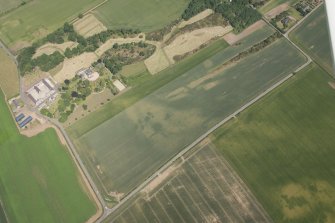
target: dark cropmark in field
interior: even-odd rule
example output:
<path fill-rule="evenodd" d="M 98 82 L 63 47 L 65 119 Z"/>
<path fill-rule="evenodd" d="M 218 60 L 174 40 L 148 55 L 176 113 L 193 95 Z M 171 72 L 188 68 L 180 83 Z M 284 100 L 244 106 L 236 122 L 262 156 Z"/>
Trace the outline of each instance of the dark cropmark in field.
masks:
<path fill-rule="evenodd" d="M 335 82 L 328 74 L 313 63 L 301 71 L 284 85 L 226 125 L 216 131 L 212 139 L 223 155 L 231 164 L 261 203 L 275 222 L 282 223 L 310 223 L 321 222 L 326 223 L 335 222 L 335 139 L 334 135 L 335 129 L 335 89 L 328 84 Z"/>
<path fill-rule="evenodd" d="M 309 55 L 329 73 L 335 74 L 331 50 L 331 43 L 330 43 L 328 26 L 327 17 L 324 6 L 320 6 L 320 7 L 296 29 L 290 34 L 290 38 L 306 51 Z"/>
<path fill-rule="evenodd" d="M 214 71 L 215 68 L 233 56 L 267 37 L 268 33 L 261 30 L 263 37 L 259 37 L 259 33 L 255 33 L 238 45 L 227 48 L 156 91 L 104 123 L 81 136 L 79 140 L 79 146 L 81 154 L 89 162 L 93 172 L 99 179 L 107 193 L 114 192 L 127 193 L 155 171 L 165 162 L 238 108 L 293 71 L 305 62 L 305 58 L 283 38 L 258 53 L 239 62 L 237 66 L 232 65 L 222 70 Z"/>
<path fill-rule="evenodd" d="M 227 163 L 221 156 L 216 154 L 216 149 L 210 144 L 207 145 L 185 162 L 168 178 L 166 182 L 157 189 L 148 194 L 144 194 L 129 206 L 126 210 L 115 217 L 113 222 L 118 223 L 154 223 L 159 222 L 183 223 L 224 222 L 226 223 L 235 222 L 262 223 L 271 221 L 255 200 L 241 180 L 232 170 Z"/>

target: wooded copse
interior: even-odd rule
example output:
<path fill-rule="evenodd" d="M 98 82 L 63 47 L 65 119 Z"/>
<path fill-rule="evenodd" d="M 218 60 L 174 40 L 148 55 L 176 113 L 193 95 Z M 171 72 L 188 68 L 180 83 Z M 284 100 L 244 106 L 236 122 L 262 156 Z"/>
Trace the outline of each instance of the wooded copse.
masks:
<path fill-rule="evenodd" d="M 256 10 L 252 8 L 248 0 L 235 0 L 231 2 L 226 0 L 227 1 L 217 0 L 192 0 L 182 15 L 183 19 L 187 20 L 206 9 L 212 9 L 216 13 L 222 14 L 224 18 L 228 20 L 230 24 L 234 27 L 237 32 L 241 31 L 245 28 L 262 18 L 261 14 Z"/>

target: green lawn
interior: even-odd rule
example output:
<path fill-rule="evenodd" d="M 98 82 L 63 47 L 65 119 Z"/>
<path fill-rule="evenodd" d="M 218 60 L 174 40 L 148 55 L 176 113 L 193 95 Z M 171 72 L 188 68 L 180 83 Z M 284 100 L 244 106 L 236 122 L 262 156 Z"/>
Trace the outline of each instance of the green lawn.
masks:
<path fill-rule="evenodd" d="M 60 27 L 65 21 L 69 21 L 74 18 L 80 13 L 102 2 L 102 0 L 56 0 L 58 1 L 50 0 L 34 0 L 19 8 L 1 17 L 0 18 L 0 37 L 6 44 L 16 48 L 20 46 L 25 42 L 31 42 L 40 38 Z"/>
<path fill-rule="evenodd" d="M 256 54 L 246 58 L 235 65 L 220 71 L 212 71 L 229 58 L 229 54 L 233 48 L 228 48 L 220 52 L 154 92 L 102 124 L 81 136 L 77 142 L 79 150 L 88 161 L 92 169 L 100 179 L 108 192 L 113 191 L 127 193 L 141 182 L 169 159 L 212 127 L 280 79 L 287 75 L 305 62 L 305 58 L 283 38 L 275 43 Z"/>
<path fill-rule="evenodd" d="M 72 137 L 77 138 L 85 133 L 101 124 L 135 103 L 141 99 L 185 73 L 200 63 L 201 63 L 219 53 L 224 55 L 216 57 L 215 63 L 219 64 L 222 63 L 222 59 L 226 59 L 236 54 L 245 48 L 249 47 L 270 35 L 274 31 L 267 26 L 255 32 L 243 40 L 239 46 L 229 47 L 227 51 L 222 51 L 229 46 L 225 41 L 219 40 L 189 57 L 161 72 L 157 74 L 152 75 L 147 72 L 145 72 L 135 77 L 131 77 L 129 81 L 133 88 L 122 94 L 100 109 L 81 119 L 68 128 L 66 129 Z"/>
<path fill-rule="evenodd" d="M 5 51 L 1 48 L 0 49 L 0 80 L 1 78 L 0 86 L 4 92 L 4 93 L 8 99 L 9 99 L 19 94 L 19 77 L 18 70 L 15 63 L 8 56 Z"/>
<path fill-rule="evenodd" d="M 37 136 L 30 138 L 25 137 L 19 134 L 5 102 L 2 92 L 0 95 L 0 119 L 1 123 L 0 128 L 0 197 L 4 205 L 5 210 L 10 222 L 44 223 L 75 222 L 82 223 L 95 213 L 96 207 L 85 192 L 79 180 L 79 174 L 65 147 L 61 145 L 54 130 L 50 129 Z M 0 210 L 0 220 L 2 214 Z"/>
<path fill-rule="evenodd" d="M 126 0 L 109 0 L 107 3 L 101 6 L 94 11 L 94 14 L 109 28 L 138 28 L 143 31 L 151 31 L 162 28 L 167 25 L 171 22 L 179 18 L 183 12 L 186 8 L 190 0 Z"/>
<path fill-rule="evenodd" d="M 3 12 L 4 13 L 18 6 L 22 3 L 22 0 L 0 0 L 0 16 Z"/>
<path fill-rule="evenodd" d="M 333 62 L 331 52 L 331 46 L 329 36 L 328 26 L 326 12 L 324 6 L 321 6 L 311 15 L 296 29 L 290 33 L 290 38 L 295 42 L 309 54 L 319 65 L 323 67 L 326 71 L 335 75 L 333 67 Z"/>
<path fill-rule="evenodd" d="M 269 213 L 275 222 L 282 223 L 335 222 L 335 139 L 334 135 L 335 129 L 335 90 L 329 86 L 328 82 L 335 82 L 328 74 L 317 66 L 313 64 L 300 72 L 285 84 L 232 121 L 215 132 L 213 139 L 223 155 L 234 167 Z"/>

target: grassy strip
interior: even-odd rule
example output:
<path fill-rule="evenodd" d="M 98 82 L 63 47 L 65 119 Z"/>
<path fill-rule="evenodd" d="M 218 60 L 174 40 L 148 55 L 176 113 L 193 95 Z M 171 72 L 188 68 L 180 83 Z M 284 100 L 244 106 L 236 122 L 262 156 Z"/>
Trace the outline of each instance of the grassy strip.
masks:
<path fill-rule="evenodd" d="M 133 88 L 116 98 L 114 100 L 107 104 L 99 110 L 87 116 L 78 122 L 68 128 L 67 131 L 74 137 L 78 137 L 93 128 L 99 125 L 135 103 L 144 97 L 168 83 L 192 68 L 196 65 L 204 61 L 222 50 L 229 46 L 224 40 L 219 40 L 214 43 L 198 52 L 192 56 L 187 58 L 179 63 L 153 76 L 147 73 L 147 72 L 140 75 L 138 78 L 131 80 L 131 83 L 135 85 Z"/>
<path fill-rule="evenodd" d="M 328 81 L 334 81 L 322 70 L 314 64 L 301 71 L 290 81 L 265 98 L 232 121 L 215 132 L 212 138 L 222 154 L 226 157 L 249 186 L 271 216 L 275 222 L 325 222 L 327 218 L 329 222 L 333 222 L 335 214 L 335 164 L 333 160 L 335 143 L 334 133 L 335 129 L 335 103 L 335 90 L 328 85 Z"/>
<path fill-rule="evenodd" d="M 28 222 L 40 223 L 67 222 L 84 222 L 95 213 L 96 209 L 93 203 L 84 191 L 79 181 L 79 174 L 65 147 L 61 145 L 54 130 L 50 129 L 34 137 L 28 138 L 20 135 L 14 123 L 2 93 L 0 93 L 0 118 L 1 122 L 0 131 L 0 197 L 5 207 L 6 213 L 10 221 L 23 223 Z"/>
<path fill-rule="evenodd" d="M 9 99 L 19 94 L 19 77 L 17 69 L 15 64 L 8 56 L 4 50 L 0 48 L 0 86 L 3 90 L 7 98 Z"/>

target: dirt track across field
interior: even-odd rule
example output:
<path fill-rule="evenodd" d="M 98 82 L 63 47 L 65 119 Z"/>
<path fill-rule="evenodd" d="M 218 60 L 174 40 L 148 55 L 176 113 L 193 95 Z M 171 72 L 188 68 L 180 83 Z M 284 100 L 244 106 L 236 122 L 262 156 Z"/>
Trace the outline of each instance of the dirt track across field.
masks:
<path fill-rule="evenodd" d="M 206 43 L 214 38 L 222 36 L 226 34 L 234 29 L 230 26 L 224 27 L 220 26 L 216 26 L 214 27 L 208 27 L 196 30 L 183 34 L 179 36 L 169 45 L 164 48 L 164 50 L 166 54 L 170 61 L 174 62 L 174 57 L 178 55 L 182 55 L 197 49 L 202 45 Z"/>
<path fill-rule="evenodd" d="M 235 43 L 259 29 L 260 29 L 266 25 L 266 23 L 262 20 L 260 20 L 256 22 L 237 35 L 231 32 L 227 34 L 223 37 L 225 41 L 229 43 L 231 45 L 235 44 Z"/>
<path fill-rule="evenodd" d="M 289 4 L 288 3 L 284 3 L 274 8 L 265 14 L 265 16 L 267 19 L 271 19 L 278 15 L 282 12 L 288 10 L 289 6 Z"/>
<path fill-rule="evenodd" d="M 78 44 L 78 43 L 70 41 L 60 44 L 56 44 L 50 43 L 45 44 L 37 49 L 35 54 L 34 54 L 33 58 L 37 58 L 37 57 L 42 55 L 43 54 L 49 55 L 57 51 L 64 53 L 67 47 L 71 49 L 77 46 Z"/>

